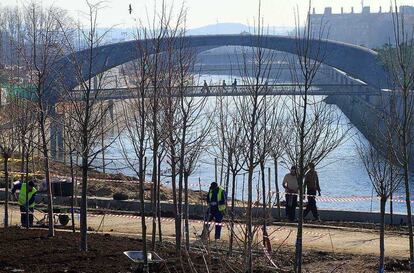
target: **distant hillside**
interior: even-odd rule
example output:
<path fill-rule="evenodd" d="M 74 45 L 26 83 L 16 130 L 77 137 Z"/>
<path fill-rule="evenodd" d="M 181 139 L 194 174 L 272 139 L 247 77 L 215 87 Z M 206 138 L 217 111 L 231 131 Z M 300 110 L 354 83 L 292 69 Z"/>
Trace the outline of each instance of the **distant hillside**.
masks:
<path fill-rule="evenodd" d="M 250 32 L 251 30 L 248 26 L 243 24 L 237 23 L 221 23 L 217 24 L 213 24 L 204 26 L 201 27 L 188 30 L 188 34 L 191 35 L 198 35 L 217 34 L 239 34 L 242 32 Z"/>
<path fill-rule="evenodd" d="M 219 34 L 239 34 L 243 32 L 247 32 L 251 33 L 254 32 L 254 28 L 240 23 L 218 23 L 188 30 L 188 35 L 196 35 Z M 268 29 L 269 34 L 286 35 L 294 28 L 292 27 L 280 27 L 271 26 L 264 28 L 266 33 Z"/>
<path fill-rule="evenodd" d="M 218 23 L 188 30 L 186 35 L 197 35 L 220 34 L 239 34 L 245 32 L 253 33 L 254 29 L 246 25 L 238 23 Z M 104 40 L 110 43 L 134 39 L 136 30 L 129 28 L 113 28 L 109 30 L 108 28 L 99 28 L 98 31 L 100 35 L 107 32 L 106 36 Z M 264 31 L 268 32 L 271 35 L 286 35 L 293 30 L 293 27 L 279 27 L 271 26 Z"/>

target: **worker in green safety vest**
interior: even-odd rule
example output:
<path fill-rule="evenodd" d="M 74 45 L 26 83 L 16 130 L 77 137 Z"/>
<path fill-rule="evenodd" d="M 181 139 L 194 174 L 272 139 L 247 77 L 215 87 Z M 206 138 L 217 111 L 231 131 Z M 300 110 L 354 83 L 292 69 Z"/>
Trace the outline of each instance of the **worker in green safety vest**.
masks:
<path fill-rule="evenodd" d="M 207 202 L 209 206 L 209 214 L 208 221 L 205 225 L 204 230 L 209 230 L 209 223 L 214 219 L 216 224 L 215 227 L 215 238 L 216 240 L 220 239 L 221 233 L 222 224 L 221 224 L 226 209 L 227 203 L 227 196 L 225 190 L 221 187 L 215 182 L 212 182 L 207 197 Z"/>
<path fill-rule="evenodd" d="M 12 189 L 12 194 L 15 195 L 17 190 L 20 190 L 17 197 L 18 203 L 20 207 L 21 217 L 21 225 L 26 227 L 29 226 L 33 226 L 33 216 L 35 204 L 35 196 L 37 192 L 35 185 L 34 180 L 30 180 L 28 183 L 22 182 L 15 183 Z"/>

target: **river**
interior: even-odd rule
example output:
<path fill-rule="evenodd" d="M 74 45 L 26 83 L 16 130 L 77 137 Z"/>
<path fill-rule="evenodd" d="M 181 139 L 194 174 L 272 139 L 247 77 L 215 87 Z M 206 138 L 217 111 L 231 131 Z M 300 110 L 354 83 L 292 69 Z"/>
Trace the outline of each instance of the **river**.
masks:
<path fill-rule="evenodd" d="M 348 197 L 348 200 L 342 201 L 335 198 L 318 202 L 318 207 L 329 209 L 361 211 L 379 211 L 379 201 L 373 188 L 363 164 L 357 152 L 356 143 L 359 139 L 366 140 L 356 128 L 352 127 L 348 132 L 345 141 L 325 158 L 316 168 L 318 172 L 323 197 Z M 199 189 L 199 181 L 201 181 L 201 189 L 208 190 L 208 184 L 214 180 L 215 174 L 214 157 L 205 152 L 198 161 L 196 169 L 190 178 L 191 189 Z M 136 176 L 132 169 L 127 167 L 124 160 L 121 145 L 116 142 L 106 151 L 106 158 L 113 159 L 112 163 L 106 169 L 111 172 L 121 172 L 128 175 Z M 211 84 L 217 84 L 222 82 L 225 79 L 228 86 L 234 79 L 229 76 L 217 75 L 206 75 L 199 78 L 201 83 L 205 79 Z M 238 199 L 246 198 L 246 185 L 243 191 L 243 180 L 248 178 L 240 175 L 237 180 L 237 188 L 236 195 Z M 278 182 L 280 189 L 284 175 L 289 171 L 282 158 L 278 165 Z M 401 202 L 394 202 L 394 212 L 405 213 L 405 205 Z M 270 159 L 266 166 L 271 169 L 271 182 L 273 192 L 274 190 L 274 163 Z M 342 113 L 340 125 L 349 128 L 350 124 L 346 116 Z M 133 156 L 132 149 L 127 145 L 123 147 L 129 155 Z M 256 187 L 259 177 L 259 173 L 255 172 L 254 179 L 255 183 L 254 190 Z M 170 186 L 168 177 L 163 177 L 162 181 L 165 185 Z M 401 187 L 395 195 L 402 195 L 403 191 Z M 336 108 L 339 114 L 342 111 L 338 108 Z M 359 200 L 364 196 L 367 200 Z M 352 197 L 359 197 L 354 200 Z M 389 210 L 389 203 L 386 208 Z M 402 200 L 402 196 L 397 198 Z"/>

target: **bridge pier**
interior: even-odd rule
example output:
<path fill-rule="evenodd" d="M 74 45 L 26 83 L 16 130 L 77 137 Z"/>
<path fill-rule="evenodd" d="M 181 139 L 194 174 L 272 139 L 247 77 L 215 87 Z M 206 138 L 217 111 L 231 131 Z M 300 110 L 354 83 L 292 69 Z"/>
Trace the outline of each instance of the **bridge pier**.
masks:
<path fill-rule="evenodd" d="M 111 98 L 111 100 L 109 100 L 108 104 L 109 112 L 111 120 L 111 122 L 114 122 L 114 102 Z"/>
<path fill-rule="evenodd" d="M 51 114 L 50 135 L 50 151 L 51 159 L 59 161 L 62 161 L 64 157 L 64 148 L 63 127 L 64 118 L 63 114 L 56 113 L 56 111 L 53 106 L 53 110 Z"/>

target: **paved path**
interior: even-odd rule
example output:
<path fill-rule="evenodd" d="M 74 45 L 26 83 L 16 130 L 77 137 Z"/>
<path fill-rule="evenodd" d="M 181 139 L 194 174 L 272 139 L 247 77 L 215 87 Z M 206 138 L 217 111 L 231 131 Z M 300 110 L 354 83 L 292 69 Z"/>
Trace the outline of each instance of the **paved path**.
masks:
<path fill-rule="evenodd" d="M 350 228 L 344 228 L 320 226 L 305 226 L 304 231 L 304 249 L 311 249 L 331 252 L 342 253 L 365 254 L 378 255 L 379 243 L 379 232 L 374 230 Z M 88 223 L 90 227 L 99 232 L 130 235 L 135 236 L 140 233 L 140 218 L 135 216 L 131 217 L 112 215 L 90 215 L 88 218 Z M 274 248 L 282 246 L 293 247 L 295 243 L 296 233 L 296 227 L 292 225 L 288 225 L 281 223 L 277 223 L 269 227 L 268 232 Z M 387 232 L 385 240 L 386 248 L 386 256 L 393 257 L 409 257 L 408 237 L 394 232 Z M 174 238 L 174 221 L 170 218 L 163 218 L 163 226 L 162 224 L 163 235 L 170 238 Z M 202 229 L 202 225 L 201 221 L 191 221 L 190 233 L 192 239 L 196 239 L 196 234 L 200 234 Z M 10 220 L 13 226 L 19 224 L 20 219 L 20 215 L 17 207 L 12 206 L 10 213 Z M 223 225 L 223 232 L 222 236 L 223 240 L 227 240 L 229 232 L 227 224 Z M 258 243 L 263 238 L 259 227 L 256 233 L 256 239 Z M 152 220 L 148 219 L 147 224 L 147 229 L 150 233 L 152 229 Z M 238 234 L 242 234 L 243 230 L 243 226 L 239 225 L 235 228 Z M 0 219 L 3 219 L 4 211 L 4 206 L 0 205 Z M 43 216 L 37 211 L 34 216 L 39 219 Z M 75 219 L 77 223 L 79 219 Z"/>

